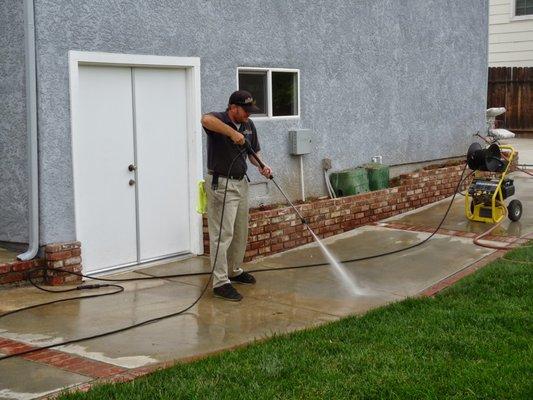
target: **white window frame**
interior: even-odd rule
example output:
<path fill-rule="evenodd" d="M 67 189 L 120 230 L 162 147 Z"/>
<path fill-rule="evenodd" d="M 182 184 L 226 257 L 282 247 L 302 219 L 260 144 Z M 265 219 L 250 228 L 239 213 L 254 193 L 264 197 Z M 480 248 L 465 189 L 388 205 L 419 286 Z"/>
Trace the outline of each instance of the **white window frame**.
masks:
<path fill-rule="evenodd" d="M 301 103 L 300 99 L 301 95 L 300 86 L 300 69 L 278 68 L 252 67 L 238 67 L 236 73 L 236 90 L 239 90 L 239 74 L 241 71 L 246 72 L 267 72 L 267 97 L 266 101 L 267 109 L 267 116 L 262 115 L 256 116 L 252 114 L 250 117 L 257 121 L 266 120 L 290 120 L 299 119 L 301 114 Z M 298 106 L 296 115 L 284 116 L 274 116 L 272 109 L 272 72 L 285 72 L 296 73 L 297 79 L 297 98 Z"/>
<path fill-rule="evenodd" d="M 511 21 L 528 20 L 529 20 L 533 19 L 533 14 L 525 15 L 521 15 L 517 16 L 516 13 L 516 0 L 510 0 L 510 8 Z"/>

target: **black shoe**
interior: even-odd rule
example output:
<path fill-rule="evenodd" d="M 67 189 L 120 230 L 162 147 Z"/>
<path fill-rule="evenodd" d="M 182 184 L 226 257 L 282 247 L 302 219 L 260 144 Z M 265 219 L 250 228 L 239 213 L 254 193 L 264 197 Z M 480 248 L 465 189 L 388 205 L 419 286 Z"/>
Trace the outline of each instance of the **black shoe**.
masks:
<path fill-rule="evenodd" d="M 242 273 L 236 276 L 232 277 L 229 278 L 231 282 L 235 283 L 244 284 L 255 284 L 256 280 L 253 275 L 250 274 L 246 272 L 242 272 Z"/>
<path fill-rule="evenodd" d="M 221 286 L 217 287 L 213 289 L 214 296 L 228 300 L 238 302 L 236 301 L 241 301 L 243 297 L 235 289 L 230 283 L 228 283 Z"/>

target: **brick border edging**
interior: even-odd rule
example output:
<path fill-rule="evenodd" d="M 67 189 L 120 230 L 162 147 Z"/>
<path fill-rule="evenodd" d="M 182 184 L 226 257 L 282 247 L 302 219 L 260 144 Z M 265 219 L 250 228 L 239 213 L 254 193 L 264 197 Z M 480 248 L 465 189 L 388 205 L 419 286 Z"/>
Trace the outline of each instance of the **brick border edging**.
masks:
<path fill-rule="evenodd" d="M 61 369 L 61 370 L 86 376 L 93 378 L 103 378 L 113 376 L 120 373 L 124 373 L 127 369 L 116 365 L 90 359 L 80 356 L 58 350 L 50 349 L 45 349 L 19 356 L 26 360 Z M 39 348 L 23 342 L 5 338 L 0 336 L 0 349 L 7 355 L 37 349 Z"/>
<path fill-rule="evenodd" d="M 474 273 L 485 266 L 489 263 L 502 257 L 509 252 L 513 250 L 513 248 L 505 249 L 496 250 L 474 263 L 453 274 L 429 287 L 420 293 L 419 296 L 431 297 L 454 284 L 463 278 Z M 533 238 L 533 234 L 527 234 L 522 237 L 514 237 L 513 240 L 506 240 L 510 245 L 514 244 L 521 245 L 526 243 Z"/>
<path fill-rule="evenodd" d="M 395 221 L 388 222 L 380 222 L 374 223 L 374 225 L 384 227 L 401 230 L 431 233 L 435 232 L 435 227 L 423 225 L 412 225 Z M 484 235 L 483 239 L 486 240 L 511 244 L 521 244 L 528 239 L 525 239 L 520 237 L 514 236 Z M 443 235 L 454 236 L 466 238 L 473 238 L 478 237 L 479 233 L 468 232 L 455 230 L 452 230 L 441 228 L 435 233 Z"/>
<path fill-rule="evenodd" d="M 456 283 L 463 278 L 472 274 L 484 267 L 489 263 L 500 258 L 511 250 L 496 250 L 472 264 L 434 284 L 423 291 L 416 297 L 432 297 L 440 292 Z"/>

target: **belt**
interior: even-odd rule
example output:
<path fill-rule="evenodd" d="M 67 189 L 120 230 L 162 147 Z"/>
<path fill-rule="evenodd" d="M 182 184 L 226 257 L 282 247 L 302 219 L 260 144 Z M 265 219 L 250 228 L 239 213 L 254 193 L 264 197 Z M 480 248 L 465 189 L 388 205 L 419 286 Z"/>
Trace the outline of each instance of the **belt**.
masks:
<path fill-rule="evenodd" d="M 213 175 L 215 175 L 219 177 L 227 178 L 235 180 L 241 180 L 244 178 L 245 174 L 241 175 L 230 175 L 228 176 L 224 174 L 221 174 L 211 170 L 210 171 L 209 169 L 208 174 Z"/>

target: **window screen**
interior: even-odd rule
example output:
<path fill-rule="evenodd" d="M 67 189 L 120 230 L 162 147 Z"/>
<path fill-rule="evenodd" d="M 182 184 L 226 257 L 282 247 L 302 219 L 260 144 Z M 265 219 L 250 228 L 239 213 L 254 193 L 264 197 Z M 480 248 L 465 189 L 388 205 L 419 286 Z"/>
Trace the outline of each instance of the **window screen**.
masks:
<path fill-rule="evenodd" d="M 239 90 L 246 90 L 250 92 L 256 102 L 256 106 L 262 111 L 254 114 L 259 115 L 267 115 L 267 71 L 239 71 Z"/>
<path fill-rule="evenodd" d="M 516 0 L 516 6 L 515 15 L 518 16 L 529 15 L 533 15 L 533 0 Z"/>
<path fill-rule="evenodd" d="M 272 71 L 272 116 L 290 116 L 298 114 L 298 86 L 297 73 L 293 72 L 278 72 Z"/>

